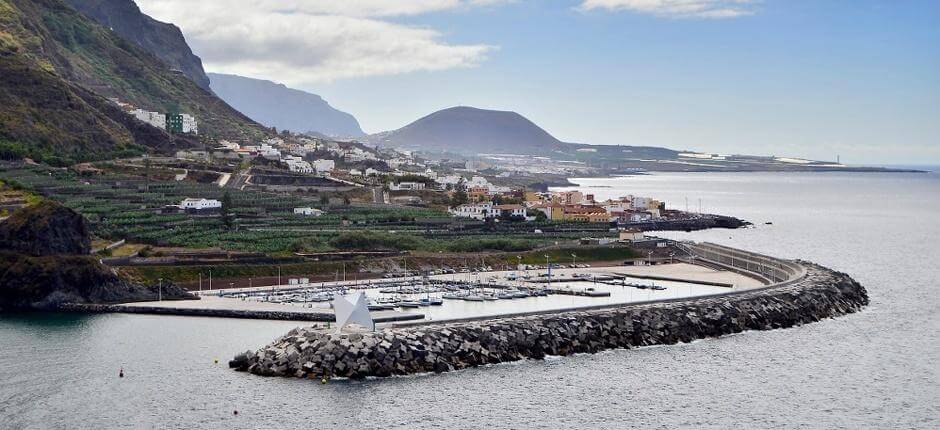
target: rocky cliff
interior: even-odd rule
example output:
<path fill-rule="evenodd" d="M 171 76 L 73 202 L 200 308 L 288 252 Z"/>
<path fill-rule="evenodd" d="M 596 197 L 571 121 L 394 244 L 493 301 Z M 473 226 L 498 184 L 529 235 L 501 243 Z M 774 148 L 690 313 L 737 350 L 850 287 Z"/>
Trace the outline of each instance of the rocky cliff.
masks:
<path fill-rule="evenodd" d="M 172 24 L 158 21 L 143 13 L 133 0 L 66 0 L 72 7 L 106 27 L 111 29 L 123 38 L 138 45 L 163 61 L 172 69 L 179 70 L 203 89 L 210 90 L 210 81 L 203 68 L 201 59 L 192 52 L 179 28 Z"/>
<path fill-rule="evenodd" d="M 60 0 L 0 0 L 0 156 L 20 158 L 28 157 L 52 164 L 66 164 L 138 154 L 149 149 L 172 153 L 177 147 L 195 144 L 197 139 L 179 139 L 134 119 L 106 99 L 113 98 L 147 110 L 161 112 L 184 112 L 194 115 L 199 122 L 199 133 L 219 138 L 248 139 L 270 135 L 269 130 L 249 119 L 148 51 L 89 18 Z"/>
<path fill-rule="evenodd" d="M 114 270 L 101 264 L 97 258 L 87 255 L 90 249 L 89 231 L 81 215 L 56 203 L 46 201 L 18 211 L 0 225 L 0 310 L 19 309 L 54 309 L 65 303 L 111 303 L 156 300 L 160 292 L 159 285 L 143 285 L 132 282 Z M 162 288 L 163 299 L 184 299 L 193 298 L 189 293 L 171 284 L 165 284 Z"/>

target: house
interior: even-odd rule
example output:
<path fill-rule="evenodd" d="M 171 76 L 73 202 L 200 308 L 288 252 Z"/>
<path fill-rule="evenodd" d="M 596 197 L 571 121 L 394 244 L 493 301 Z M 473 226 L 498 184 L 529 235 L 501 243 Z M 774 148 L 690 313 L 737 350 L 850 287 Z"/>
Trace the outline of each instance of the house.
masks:
<path fill-rule="evenodd" d="M 222 204 L 219 200 L 199 198 L 187 198 L 182 200 L 179 206 L 182 209 L 188 212 L 194 212 L 218 210 L 222 208 Z"/>
<path fill-rule="evenodd" d="M 312 164 L 317 173 L 328 173 L 335 169 L 335 161 L 326 159 L 318 159 L 314 160 Z"/>
<path fill-rule="evenodd" d="M 481 202 L 488 199 L 490 195 L 489 189 L 486 187 L 479 186 L 475 186 L 467 189 L 467 195 L 469 200 L 473 202 Z"/>
<path fill-rule="evenodd" d="M 451 213 L 456 217 L 461 217 L 479 220 L 495 217 L 493 206 L 491 202 L 484 203 L 464 204 L 450 210 Z"/>
<path fill-rule="evenodd" d="M 324 212 L 318 209 L 307 207 L 300 207 L 292 209 L 295 215 L 310 216 L 318 217 L 322 215 Z"/>
<path fill-rule="evenodd" d="M 282 161 L 284 163 L 288 166 L 290 172 L 306 174 L 314 173 L 314 169 L 309 162 L 305 161 L 298 156 L 290 155 L 283 158 Z"/>
<path fill-rule="evenodd" d="M 493 207 L 493 211 L 495 212 L 495 216 L 502 217 L 525 218 L 527 214 L 525 206 L 514 204 L 508 204 L 506 205 L 498 205 Z"/>
<path fill-rule="evenodd" d="M 644 240 L 645 236 L 643 231 L 635 229 L 624 229 L 619 232 L 619 240 L 622 242 L 632 242 Z"/>
<path fill-rule="evenodd" d="M 401 182 L 397 184 L 393 183 L 388 184 L 391 191 L 419 191 L 425 189 L 426 184 L 422 182 Z"/>
<path fill-rule="evenodd" d="M 584 195 L 579 191 L 564 191 L 562 192 L 556 192 L 552 193 L 552 202 L 562 205 L 581 205 L 584 201 Z"/>

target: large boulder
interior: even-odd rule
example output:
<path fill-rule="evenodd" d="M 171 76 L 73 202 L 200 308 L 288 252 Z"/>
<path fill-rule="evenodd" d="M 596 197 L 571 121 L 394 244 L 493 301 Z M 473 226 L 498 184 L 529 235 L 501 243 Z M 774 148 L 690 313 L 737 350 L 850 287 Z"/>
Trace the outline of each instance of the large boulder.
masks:
<path fill-rule="evenodd" d="M 91 241 L 88 227 L 84 218 L 73 210 L 51 201 L 44 201 L 37 204 L 18 210 L 9 218 L 0 224 L 0 249 L 35 256 L 44 256 L 64 254 L 89 254 L 91 249 Z"/>

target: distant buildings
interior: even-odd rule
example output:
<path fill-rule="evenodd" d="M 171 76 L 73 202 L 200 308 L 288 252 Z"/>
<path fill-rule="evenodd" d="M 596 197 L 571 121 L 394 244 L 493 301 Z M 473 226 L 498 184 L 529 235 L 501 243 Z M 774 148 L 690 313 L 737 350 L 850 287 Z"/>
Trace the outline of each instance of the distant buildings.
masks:
<path fill-rule="evenodd" d="M 182 134 L 198 134 L 198 123 L 195 117 L 191 115 L 183 113 L 164 113 L 149 111 L 134 107 L 132 105 L 112 99 L 114 103 L 123 108 L 131 115 L 138 120 L 171 133 Z"/>

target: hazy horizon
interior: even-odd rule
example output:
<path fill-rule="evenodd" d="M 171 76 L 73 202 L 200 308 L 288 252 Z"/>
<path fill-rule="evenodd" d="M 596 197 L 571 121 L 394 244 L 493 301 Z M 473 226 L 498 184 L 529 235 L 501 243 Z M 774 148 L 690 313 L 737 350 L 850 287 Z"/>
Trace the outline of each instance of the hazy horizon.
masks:
<path fill-rule="evenodd" d="M 940 17 L 940 3 L 925 1 L 896 2 L 881 0 L 820 2 L 805 0 L 569 0 L 549 3 L 522 0 L 282 1 L 206 1 L 181 7 L 180 0 L 138 0 L 143 12 L 178 25 L 209 71 L 270 80 L 320 95 L 336 108 L 354 114 L 368 134 L 396 129 L 437 110 L 458 105 L 519 112 L 562 141 L 596 144 L 645 145 L 719 153 L 780 155 L 863 164 L 940 164 L 940 120 L 940 29 L 934 24 Z"/>

